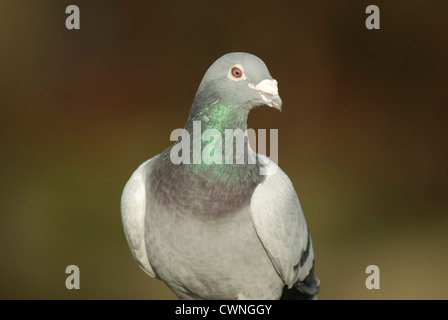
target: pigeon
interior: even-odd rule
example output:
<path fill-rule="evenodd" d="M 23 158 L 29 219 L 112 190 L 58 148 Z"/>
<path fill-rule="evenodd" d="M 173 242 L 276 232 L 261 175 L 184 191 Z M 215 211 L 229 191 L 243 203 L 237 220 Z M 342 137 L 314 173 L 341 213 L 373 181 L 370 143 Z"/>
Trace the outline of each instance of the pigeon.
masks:
<path fill-rule="evenodd" d="M 227 132 L 246 132 L 248 113 L 257 106 L 268 106 L 282 111 L 282 101 L 278 93 L 278 83 L 271 76 L 263 60 L 249 53 L 235 52 L 223 55 L 210 66 L 200 83 L 181 137 L 168 148 L 139 166 L 125 185 L 121 200 L 121 213 L 124 232 L 131 252 L 138 265 L 150 276 L 161 280 L 181 299 L 273 299 L 316 299 L 319 291 L 319 281 L 314 274 L 314 253 L 311 239 L 299 200 L 290 179 L 272 160 L 251 150 L 247 134 L 243 136 L 243 148 L 238 148 L 238 139 L 230 135 L 220 139 L 194 141 L 195 129 L 199 129 L 201 134 L 211 130 L 214 135 Z M 199 151 L 211 146 L 210 159 L 202 159 Z M 219 160 L 218 155 L 225 150 L 236 149 Z M 238 150 L 247 150 L 243 156 Z M 229 149 L 223 147 L 229 142 Z"/>

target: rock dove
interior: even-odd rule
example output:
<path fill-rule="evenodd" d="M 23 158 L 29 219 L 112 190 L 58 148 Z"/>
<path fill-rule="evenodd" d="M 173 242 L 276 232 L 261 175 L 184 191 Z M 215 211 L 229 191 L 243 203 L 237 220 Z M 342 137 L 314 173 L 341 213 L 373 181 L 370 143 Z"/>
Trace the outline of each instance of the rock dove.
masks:
<path fill-rule="evenodd" d="M 249 146 L 247 135 L 243 139 L 246 152 L 242 162 L 237 162 L 238 151 L 232 155 L 233 162 L 194 161 L 195 143 L 185 144 L 193 139 L 195 124 L 202 124 L 200 134 L 209 128 L 224 135 L 225 130 L 246 130 L 249 110 L 262 105 L 282 110 L 282 102 L 278 94 L 277 81 L 272 78 L 265 64 L 260 58 L 248 53 L 237 52 L 224 55 L 213 63 L 206 72 L 196 93 L 184 131 L 190 138 L 184 135 L 169 148 L 140 165 L 126 184 L 121 199 L 121 213 L 125 234 L 131 251 L 138 264 L 146 273 L 163 281 L 181 299 L 275 299 L 286 298 L 309 299 L 315 298 L 319 290 L 319 281 L 314 275 L 314 256 L 312 243 L 301 207 L 292 183 L 286 174 L 265 156 L 256 153 Z M 173 155 L 183 151 L 188 157 L 187 161 L 173 161 Z M 270 174 L 262 173 L 269 163 L 271 169 Z M 223 138 L 221 152 L 229 139 Z M 236 149 L 236 142 L 233 136 L 231 142 Z M 205 146 L 203 140 L 198 147 Z M 255 154 L 255 161 L 249 161 Z"/>

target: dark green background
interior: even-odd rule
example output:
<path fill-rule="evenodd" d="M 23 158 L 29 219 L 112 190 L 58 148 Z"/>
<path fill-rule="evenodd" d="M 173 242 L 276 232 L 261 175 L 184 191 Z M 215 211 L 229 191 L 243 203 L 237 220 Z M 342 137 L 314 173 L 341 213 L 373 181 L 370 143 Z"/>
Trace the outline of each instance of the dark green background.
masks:
<path fill-rule="evenodd" d="M 138 165 L 170 145 L 169 136 L 173 129 L 183 127 L 198 85 L 208 66 L 225 52 L 246 51 L 261 57 L 279 83 L 279 91 L 284 103 L 284 113 L 261 107 L 250 114 L 249 127 L 279 129 L 279 164 L 292 180 L 301 201 L 313 239 L 316 258 L 316 272 L 321 281 L 321 299 L 448 299 L 448 227 L 447 114 L 448 2 L 444 1 L 153 1 L 47 1 L 1 0 L 0 9 L 0 298 L 7 299 L 110 299 L 167 299 L 175 297 L 163 283 L 147 276 L 140 270 L 129 252 L 121 225 L 120 198 L 125 182 Z M 70 291 L 65 288 L 65 267 L 71 264 L 79 265 L 81 272 L 81 290 Z M 381 289 L 370 291 L 365 288 L 365 268 L 373 263 L 381 269 Z M 381 12 L 381 30 L 365 29 L 365 8 L 370 4 L 379 5 Z M 70 4 L 78 5 L 81 12 L 81 30 L 65 29 L 65 8 Z"/>

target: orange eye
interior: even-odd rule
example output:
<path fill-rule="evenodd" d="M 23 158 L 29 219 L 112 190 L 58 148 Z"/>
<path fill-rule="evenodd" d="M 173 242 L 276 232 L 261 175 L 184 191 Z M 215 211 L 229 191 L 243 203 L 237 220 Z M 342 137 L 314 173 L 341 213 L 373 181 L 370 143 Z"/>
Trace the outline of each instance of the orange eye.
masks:
<path fill-rule="evenodd" d="M 240 78 L 242 76 L 242 72 L 240 68 L 236 67 L 233 67 L 231 70 L 231 72 L 232 76 L 236 78 Z"/>

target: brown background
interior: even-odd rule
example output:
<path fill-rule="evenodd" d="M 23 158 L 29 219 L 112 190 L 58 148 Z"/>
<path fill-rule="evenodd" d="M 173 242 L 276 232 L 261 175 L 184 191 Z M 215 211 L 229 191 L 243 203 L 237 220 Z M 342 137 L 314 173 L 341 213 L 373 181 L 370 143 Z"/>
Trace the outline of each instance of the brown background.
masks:
<path fill-rule="evenodd" d="M 249 127 L 279 129 L 279 164 L 292 180 L 301 201 L 313 239 L 316 256 L 316 271 L 321 281 L 321 299 L 448 299 L 448 229 L 447 112 L 448 2 L 444 1 L 232 1 L 19 1 L 7 0 L 0 4 L 0 299 L 49 299 L 167 299 L 175 297 L 162 282 L 147 277 L 132 259 L 122 229 L 119 207 L 122 188 L 133 170 L 141 163 L 170 145 L 169 136 L 173 129 L 183 127 L 198 84 L 209 64 L 226 52 L 245 51 L 261 57 L 279 83 L 279 91 L 284 103 L 284 113 L 262 107 L 250 113 Z M 381 9 L 381 30 L 368 31 L 365 27 L 365 7 L 376 3 Z M 81 290 L 70 291 L 65 288 L 65 266 L 77 264 L 81 271 Z M 379 265 L 381 272 L 381 289 L 370 291 L 365 288 L 365 268 L 371 264 Z M 67 30 L 65 9 L 68 4 L 77 4 L 81 12 L 81 30 Z"/>

